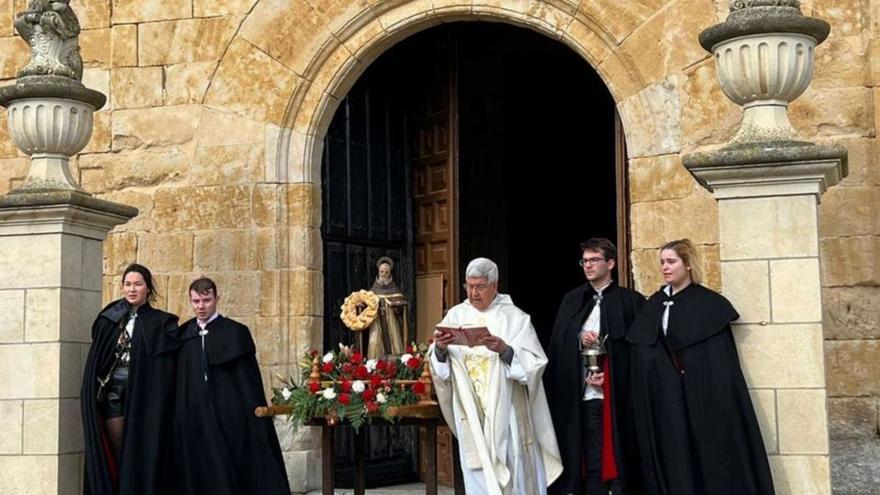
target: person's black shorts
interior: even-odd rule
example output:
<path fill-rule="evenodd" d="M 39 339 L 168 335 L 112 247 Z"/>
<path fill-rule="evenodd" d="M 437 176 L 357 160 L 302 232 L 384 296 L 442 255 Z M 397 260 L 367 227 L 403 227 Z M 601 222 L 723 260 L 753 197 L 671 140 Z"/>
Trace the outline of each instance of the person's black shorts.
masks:
<path fill-rule="evenodd" d="M 99 405 L 101 415 L 105 420 L 123 416 L 128 386 L 129 370 L 128 366 L 118 365 L 114 370 L 110 381 L 107 385 L 107 392 L 103 401 Z"/>

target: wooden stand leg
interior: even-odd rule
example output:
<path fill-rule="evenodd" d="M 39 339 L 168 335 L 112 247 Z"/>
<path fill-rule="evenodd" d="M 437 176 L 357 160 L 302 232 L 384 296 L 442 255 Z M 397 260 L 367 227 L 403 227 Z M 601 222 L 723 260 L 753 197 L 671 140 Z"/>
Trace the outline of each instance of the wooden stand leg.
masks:
<path fill-rule="evenodd" d="M 426 495 L 437 495 L 438 486 L 437 459 L 437 428 L 436 424 L 427 424 L 426 427 L 425 477 Z"/>
<path fill-rule="evenodd" d="M 457 439 L 453 438 L 453 456 L 454 478 L 454 491 L 455 495 L 465 495 L 462 468 L 460 460 L 459 447 Z"/>
<path fill-rule="evenodd" d="M 322 428 L 322 495 L 334 495 L 335 484 L 334 475 L 334 460 L 335 456 L 334 447 L 334 427 L 325 424 Z"/>
<path fill-rule="evenodd" d="M 366 489 L 365 482 L 366 476 L 365 463 L 366 437 L 367 439 L 366 425 L 363 425 L 359 431 L 355 433 L 355 462 L 354 485 L 354 495 L 365 495 Z"/>

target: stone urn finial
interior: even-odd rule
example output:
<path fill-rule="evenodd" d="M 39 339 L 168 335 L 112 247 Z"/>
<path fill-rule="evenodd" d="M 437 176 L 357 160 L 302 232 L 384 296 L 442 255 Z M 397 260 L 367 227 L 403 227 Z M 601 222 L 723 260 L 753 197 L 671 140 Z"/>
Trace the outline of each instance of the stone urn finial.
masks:
<path fill-rule="evenodd" d="M 700 45 L 715 56 L 719 80 L 725 95 L 744 109 L 742 125 L 730 145 L 772 141 L 797 141 L 797 135 L 788 118 L 787 111 L 789 103 L 801 95 L 807 88 L 813 75 L 814 48 L 828 37 L 830 26 L 824 21 L 804 16 L 801 12 L 799 0 L 730 0 L 730 15 L 725 22 L 708 28 L 699 35 Z"/>
<path fill-rule="evenodd" d="M 91 136 L 93 124 L 93 113 L 104 105 L 106 97 L 101 93 L 82 86 L 82 60 L 80 56 L 78 38 L 80 26 L 68 0 L 30 0 L 27 11 L 16 14 L 14 24 L 17 32 L 29 45 L 31 52 L 30 62 L 20 71 L 16 84 L 0 88 L 0 106 L 6 107 L 10 134 L 18 147 L 32 158 L 30 170 L 24 183 L 9 194 L 65 190 L 86 194 L 75 181 L 69 170 L 69 159 L 85 147 Z"/>

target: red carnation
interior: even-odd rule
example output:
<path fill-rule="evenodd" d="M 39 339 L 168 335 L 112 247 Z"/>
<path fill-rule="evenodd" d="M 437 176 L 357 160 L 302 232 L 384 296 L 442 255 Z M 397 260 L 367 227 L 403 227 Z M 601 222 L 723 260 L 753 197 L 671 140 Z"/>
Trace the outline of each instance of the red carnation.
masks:
<path fill-rule="evenodd" d="M 406 364 L 409 368 L 414 370 L 418 368 L 420 364 L 420 360 L 417 358 L 413 357 L 408 360 Z"/>
<path fill-rule="evenodd" d="M 392 378 L 396 375 L 397 369 L 395 364 L 393 363 L 389 363 L 386 369 L 386 376 L 390 378 Z"/>
<path fill-rule="evenodd" d="M 377 403 L 375 402 L 370 401 L 365 403 L 366 410 L 368 413 L 372 413 L 378 411 L 379 407 Z"/>
<path fill-rule="evenodd" d="M 379 360 L 376 365 L 376 369 L 378 370 L 382 370 L 386 369 L 387 365 L 387 362 L 383 360 Z"/>
<path fill-rule="evenodd" d="M 363 355 L 359 352 L 354 352 L 351 356 L 350 361 L 355 364 L 361 364 L 363 361 Z"/>
<path fill-rule="evenodd" d="M 330 373 L 334 370 L 334 366 L 332 362 L 328 362 L 323 364 L 322 368 L 322 372 L 326 373 Z"/>
<path fill-rule="evenodd" d="M 312 358 L 313 357 L 317 356 L 318 352 L 318 351 L 314 349 L 309 352 L 309 354 Z"/>
<path fill-rule="evenodd" d="M 343 393 L 339 395 L 338 400 L 339 403 L 344 405 L 348 405 L 350 402 L 350 397 L 347 393 Z"/>
<path fill-rule="evenodd" d="M 369 373 L 367 369 L 364 365 L 360 365 L 356 367 L 355 373 L 356 377 L 360 379 L 365 379 L 368 375 Z"/>
<path fill-rule="evenodd" d="M 351 382 L 347 380 L 343 380 L 341 385 L 342 387 L 342 391 L 348 393 L 346 392 L 350 392 L 351 388 Z"/>
<path fill-rule="evenodd" d="M 371 376 L 370 381 L 371 386 L 375 387 L 379 386 L 381 382 L 381 378 L 382 377 L 377 374 L 375 374 Z"/>
<path fill-rule="evenodd" d="M 362 396 L 365 401 L 370 401 L 374 399 L 376 395 L 375 391 L 371 389 L 367 389 L 363 392 Z"/>
<path fill-rule="evenodd" d="M 419 395 L 424 393 L 426 389 L 424 383 L 420 381 L 418 381 L 412 385 L 412 390 L 415 394 Z"/>
<path fill-rule="evenodd" d="M 321 388 L 321 384 L 318 382 L 310 382 L 309 387 L 310 392 L 313 393 L 317 393 Z"/>
<path fill-rule="evenodd" d="M 408 345 L 406 348 L 406 353 L 411 354 L 414 352 L 413 346 L 412 345 Z"/>
<path fill-rule="evenodd" d="M 344 374 L 348 374 L 351 373 L 352 369 L 352 368 L 351 364 L 347 363 L 344 363 L 341 368 L 341 369 Z"/>

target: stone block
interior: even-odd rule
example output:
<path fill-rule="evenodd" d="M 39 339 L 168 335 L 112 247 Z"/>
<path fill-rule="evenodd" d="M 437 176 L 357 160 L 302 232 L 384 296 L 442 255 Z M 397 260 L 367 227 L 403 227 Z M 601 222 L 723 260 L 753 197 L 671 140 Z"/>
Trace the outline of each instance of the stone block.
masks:
<path fill-rule="evenodd" d="M 872 397 L 844 398 L 828 398 L 830 436 L 832 440 L 853 439 L 875 439 L 878 434 L 878 414 L 877 399 Z"/>
<path fill-rule="evenodd" d="M 138 262 L 149 267 L 152 272 L 159 273 L 187 272 L 192 270 L 193 264 L 193 234 L 188 232 L 166 233 L 161 234 L 145 233 L 139 237 Z"/>
<path fill-rule="evenodd" d="M 815 88 L 826 88 L 870 86 L 871 76 L 870 70 L 871 66 L 869 57 L 871 42 L 863 37 L 862 33 L 852 36 L 842 36 L 837 32 L 835 27 L 827 40 L 815 50 L 815 67 L 811 86 Z"/>
<path fill-rule="evenodd" d="M 692 194 L 697 183 L 683 166 L 679 155 L 662 155 L 648 158 L 635 158 L 630 161 L 628 169 L 629 177 L 630 201 L 634 203 L 672 199 L 682 199 Z"/>
<path fill-rule="evenodd" d="M 243 145 L 263 145 L 266 138 L 266 123 L 250 120 L 234 113 L 220 111 L 206 107 L 202 114 L 202 119 L 199 129 L 198 138 L 200 147 L 236 146 Z M 229 132 L 230 128 L 235 129 L 234 133 Z"/>
<path fill-rule="evenodd" d="M 836 142 L 846 147 L 848 152 L 848 175 L 838 184 L 842 186 L 880 185 L 880 167 L 876 166 L 877 146 L 877 140 L 873 138 L 853 138 L 849 139 L 837 139 Z M 825 196 L 823 195 L 823 205 L 825 201 Z M 820 211 L 822 206 L 820 203 Z M 830 191 L 837 189 L 833 188 Z"/>
<path fill-rule="evenodd" d="M 648 86 L 639 92 L 620 101 L 618 108 L 625 131 L 628 155 L 632 158 L 677 153 L 681 150 L 681 106 L 677 76 L 673 75 L 663 80 Z"/>
<path fill-rule="evenodd" d="M 323 318 L 312 316 L 297 316 L 291 317 L 289 345 L 290 343 L 290 357 L 291 363 L 299 363 L 305 354 L 314 349 L 320 349 L 323 342 Z"/>
<path fill-rule="evenodd" d="M 261 366 L 270 366 L 289 363 L 287 340 L 287 329 L 283 326 L 284 318 L 278 317 L 261 317 L 256 318 L 256 326 L 253 332 L 256 343 L 258 360 Z"/>
<path fill-rule="evenodd" d="M 113 232 L 108 237 L 104 244 L 104 258 L 103 273 L 110 275 L 121 275 L 127 266 L 137 259 L 138 238 L 136 232 Z"/>
<path fill-rule="evenodd" d="M 874 135 L 874 105 L 871 88 L 859 87 L 837 88 L 810 88 L 791 104 L 788 111 L 791 122 L 801 137 L 809 139 L 840 136 L 851 137 L 855 136 L 870 137 Z"/>
<path fill-rule="evenodd" d="M 756 198 L 724 200 L 719 202 L 718 211 L 721 251 L 721 260 L 756 259 L 817 256 L 816 239 L 818 235 L 815 200 L 813 196 L 791 196 L 792 197 Z M 762 235 L 754 235 L 758 231 Z"/>
<path fill-rule="evenodd" d="M 102 282 L 103 254 L 103 240 L 88 239 L 84 238 L 83 240 L 82 279 L 81 288 L 85 290 L 97 292 L 101 292 Z"/>
<path fill-rule="evenodd" d="M 820 388 L 825 386 L 824 356 L 821 325 L 816 324 L 762 325 L 738 325 L 733 325 L 733 333 L 737 343 L 742 368 L 747 382 L 750 388 Z"/>
<path fill-rule="evenodd" d="M 320 486 L 321 460 L 321 454 L 320 449 L 316 450 L 296 451 L 283 453 L 287 474 L 289 484 L 291 489 L 294 493 L 305 492 L 315 489 Z"/>
<path fill-rule="evenodd" d="M 12 187 L 12 180 L 21 180 L 27 175 L 30 168 L 30 162 L 28 158 L 9 158 L 7 159 L 0 159 L 0 194 L 6 194 Z M 4 142 L 0 141 L 0 148 L 4 147 Z M 0 125 L 5 125 L 5 122 L 0 122 Z M 1 135 L 0 139 L 4 139 Z"/>
<path fill-rule="evenodd" d="M 23 442 L 25 454 L 58 454 L 60 411 L 60 402 L 57 398 L 47 400 L 25 400 L 24 405 Z"/>
<path fill-rule="evenodd" d="M 112 127 L 113 131 L 113 141 L 112 146 L 114 151 L 130 149 L 180 146 L 193 142 L 200 121 L 201 107 L 193 105 L 176 106 L 117 111 L 113 113 Z"/>
<path fill-rule="evenodd" d="M 193 0 L 193 13 L 194 17 L 211 17 L 235 14 L 247 14 L 255 4 L 257 0 Z"/>
<path fill-rule="evenodd" d="M 130 190 L 110 191 L 98 196 L 102 199 L 128 205 L 137 208 L 139 212 L 137 216 L 130 220 L 126 223 L 116 227 L 113 232 L 121 232 L 139 230 L 143 231 L 147 230 L 151 230 L 154 223 L 151 215 L 154 206 L 153 201 L 152 194 L 128 189 Z"/>
<path fill-rule="evenodd" d="M 60 286 L 65 287 L 74 287 L 78 288 L 82 287 L 83 277 L 83 250 L 85 238 L 71 235 L 61 235 L 60 255 L 55 255 L 60 257 Z"/>
<path fill-rule="evenodd" d="M 0 79 L 11 79 L 16 77 L 17 72 L 27 64 L 29 60 L 29 51 L 26 43 L 18 37 L 9 37 L 7 38 L 0 38 Z"/>
<path fill-rule="evenodd" d="M 3 474 L 3 487 L 5 493 L 14 494 L 43 495 L 58 495 L 58 457 L 50 455 L 40 456 L 0 456 L 0 470 Z"/>
<path fill-rule="evenodd" d="M 162 0 L 147 2 L 135 0 L 112 0 L 112 24 L 137 23 L 178 19 L 185 19 L 191 17 L 192 9 L 192 0 Z"/>
<path fill-rule="evenodd" d="M 811 322 L 821 322 L 822 314 L 821 290 L 820 285 L 819 262 L 818 258 L 802 258 L 804 259 L 776 260 L 770 260 L 770 281 L 772 321 L 776 323 Z"/>
<path fill-rule="evenodd" d="M 2 290 L 0 293 L 0 343 L 19 343 L 24 341 L 25 307 L 25 290 Z"/>
<path fill-rule="evenodd" d="M 689 238 L 696 244 L 717 244 L 719 239 L 718 218 L 719 211 L 718 204 L 710 194 L 699 191 L 682 199 L 668 200 L 631 204 L 631 220 L 632 244 L 634 248 L 658 247 L 673 239 Z"/>
<path fill-rule="evenodd" d="M 224 230 L 200 234 L 196 234 L 194 240 L 193 261 L 193 270 L 197 272 L 226 271 L 240 271 L 255 270 L 257 266 L 256 238 L 253 232 L 249 230 Z"/>
<path fill-rule="evenodd" d="M 0 37 L 14 36 L 15 32 L 13 24 L 14 17 L 13 4 L 13 0 L 0 0 Z"/>
<path fill-rule="evenodd" d="M 138 65 L 138 37 L 137 26 L 132 24 L 124 25 L 114 25 L 111 30 L 110 58 L 112 67 L 128 67 Z"/>
<path fill-rule="evenodd" d="M 767 261 L 760 260 L 756 261 L 721 262 L 722 291 L 724 295 L 734 306 L 740 314 L 739 323 L 758 323 L 770 321 L 770 275 Z"/>
<path fill-rule="evenodd" d="M 44 343 L 42 344 L 11 344 L 0 346 L 0 376 L 5 377 L 0 382 L 0 399 L 33 398 L 45 398 L 58 397 L 60 385 L 58 365 L 61 353 L 61 345 L 57 343 Z"/>
<path fill-rule="evenodd" d="M 844 286 L 880 286 L 880 236 L 854 236 L 852 237 L 832 237 L 820 239 L 820 245 L 824 285 L 829 287 Z"/>
<path fill-rule="evenodd" d="M 291 271 L 291 291 L 290 298 L 292 303 L 291 316 L 323 316 L 323 274 L 319 271 L 302 269 Z"/>
<path fill-rule="evenodd" d="M 62 239 L 61 235 L 44 235 L 27 238 L 19 236 L 0 236 L 0 270 L 4 275 L 0 280 L 0 289 L 34 287 L 45 286 L 43 287 L 59 286 L 61 279 L 61 254 Z"/>
<path fill-rule="evenodd" d="M 598 0 L 600 1 L 581 2 L 579 9 L 596 23 L 600 25 L 619 43 L 626 39 L 630 34 L 663 6 L 666 2 L 659 0 L 650 0 L 621 3 L 610 0 Z"/>
<path fill-rule="evenodd" d="M 812 8 L 814 16 L 818 17 L 830 23 L 833 27 L 832 31 L 839 36 L 857 35 L 868 29 L 871 21 L 869 2 L 864 0 L 826 0 L 818 1 L 814 0 Z"/>
<path fill-rule="evenodd" d="M 287 259 L 286 256 L 289 247 L 286 241 L 287 233 L 287 229 L 261 229 L 255 232 L 257 264 L 260 270 L 274 270 L 282 268 L 282 262 Z"/>
<path fill-rule="evenodd" d="M 251 184 L 262 181 L 264 170 L 264 147 L 259 145 L 236 145 L 232 146 L 217 146 L 201 147 L 196 151 L 195 160 L 192 165 L 191 184 L 196 185 L 218 185 Z"/>
<path fill-rule="evenodd" d="M 83 153 L 102 153 L 110 151 L 111 147 L 111 113 L 108 111 L 102 111 L 93 114 L 93 122 L 92 137 L 87 146 L 84 148 Z M 84 178 L 82 169 L 80 172 L 81 176 L 80 185 L 90 193 L 99 193 L 104 191 L 103 177 L 97 181 L 95 177 Z"/>
<path fill-rule="evenodd" d="M 777 413 L 776 391 L 767 389 L 751 389 L 749 392 L 758 421 L 767 454 L 779 453 L 779 449 L 777 425 L 778 424 Z"/>
<path fill-rule="evenodd" d="M 156 189 L 154 196 L 154 216 L 156 227 L 163 230 L 181 230 L 235 228 L 251 227 L 251 217 L 250 188 L 246 186 L 206 186 L 204 187 L 182 187 Z"/>
<path fill-rule="evenodd" d="M 167 65 L 194 62 L 219 61 L 241 21 L 241 16 L 224 16 L 207 18 L 189 19 L 143 24 L 138 27 L 138 61 L 140 66 Z"/>
<path fill-rule="evenodd" d="M 828 455 L 771 455 L 769 457 L 776 495 L 831 495 L 830 468 Z"/>
<path fill-rule="evenodd" d="M 709 56 L 695 40 L 702 30 L 714 24 L 714 11 L 706 6 L 706 0 L 681 0 L 669 5 L 669 8 L 662 10 L 639 26 L 634 32 L 621 43 L 621 49 L 637 68 L 646 82 L 658 81 L 683 68 L 688 67 Z"/>
<path fill-rule="evenodd" d="M 827 365 L 827 379 L 828 395 L 832 397 L 880 396 L 880 362 L 877 358 L 880 353 L 880 340 L 858 340 L 854 341 L 825 341 L 825 357 Z"/>
<path fill-rule="evenodd" d="M 880 339 L 880 287 L 840 287 L 823 289 L 823 322 L 826 339 L 833 340 Z"/>
<path fill-rule="evenodd" d="M 25 157 L 25 155 L 19 151 L 14 142 L 9 134 L 7 122 L 6 112 L 0 112 L 0 158 L 4 158 Z M 2 39 L 0 39 L 0 48 L 2 48 Z M 4 177 L 8 172 L 3 171 Z M 4 184 L 3 186 L 8 186 L 8 184 Z"/>
<path fill-rule="evenodd" d="M 251 44 L 237 37 L 231 43 L 216 72 L 205 98 L 205 104 L 216 109 L 224 110 L 247 116 L 254 120 L 279 124 L 283 122 L 286 109 L 294 90 L 299 83 L 299 77 L 292 71 Z M 295 46 L 294 41 L 289 39 L 290 35 L 299 31 L 299 26 L 285 32 L 270 29 L 285 38 L 282 46 Z M 261 6 L 272 2 L 261 2 Z M 295 18 L 290 21 L 301 22 Z"/>
<path fill-rule="evenodd" d="M 21 454 L 22 450 L 23 410 L 22 401 L 18 400 L 2 400 L 0 403 L 0 456 Z"/>
<path fill-rule="evenodd" d="M 718 80 L 714 58 L 710 58 L 685 70 L 683 83 L 680 91 L 681 109 L 682 142 L 685 147 L 699 146 L 727 142 L 737 130 L 742 117 L 742 108 L 734 104 L 724 95 Z"/>
<path fill-rule="evenodd" d="M 779 437 L 779 453 L 784 454 L 829 454 L 829 445 L 825 389 L 794 389 L 792 390 L 776 390 Z"/>
<path fill-rule="evenodd" d="M 607 40 L 597 32 L 593 26 L 594 21 L 581 11 L 577 11 L 572 21 L 565 31 L 563 39 L 567 44 L 574 45 L 573 48 L 594 67 L 599 66 L 610 55 L 611 47 Z"/>
<path fill-rule="evenodd" d="M 107 190 L 114 191 L 135 187 L 146 187 L 176 183 L 185 180 L 189 175 L 192 157 L 192 150 L 173 147 L 169 148 L 138 150 L 125 150 L 121 152 L 109 154 L 98 154 L 81 156 L 80 164 L 84 168 L 96 168 L 102 170 L 104 186 Z M 141 209 L 141 215 L 149 214 Z"/>
<path fill-rule="evenodd" d="M 99 91 L 105 95 L 107 100 L 104 106 L 100 110 L 109 110 L 112 106 L 112 96 L 110 81 L 110 70 L 105 68 L 86 68 L 83 72 L 82 84 L 91 89 Z M 102 112 L 97 112 L 93 118 L 93 121 L 99 115 L 107 115 Z"/>
<path fill-rule="evenodd" d="M 283 186 L 275 184 L 258 184 L 254 186 L 252 197 L 252 214 L 255 225 L 262 227 L 273 227 L 283 222 L 286 215 L 286 194 Z"/>
<path fill-rule="evenodd" d="M 83 454 L 78 453 L 74 454 L 66 454 L 58 457 L 59 464 L 58 467 L 58 494 L 71 495 L 78 495 L 81 491 L 83 484 L 82 476 L 85 474 L 84 467 Z"/>
<path fill-rule="evenodd" d="M 290 262 L 289 264 L 291 268 L 304 268 L 312 270 L 321 270 L 323 266 L 323 244 L 320 230 L 316 228 L 307 228 L 295 226 L 290 228 Z"/>
<path fill-rule="evenodd" d="M 111 0 L 72 0 L 70 3 L 78 18 L 81 26 L 84 30 L 109 27 L 111 14 L 110 7 Z"/>
<path fill-rule="evenodd" d="M 819 225 L 822 236 L 827 237 L 838 236 L 875 235 L 880 234 L 880 186 L 853 186 L 831 188 L 822 196 L 822 202 L 819 207 Z"/>
<path fill-rule="evenodd" d="M 111 92 L 114 96 L 113 103 L 113 109 L 141 108 L 161 106 L 163 102 L 163 67 L 118 67 L 111 70 Z"/>
<path fill-rule="evenodd" d="M 320 15 L 304 0 L 273 0 L 258 2 L 241 26 L 240 37 L 267 54 L 281 64 L 291 69 L 299 75 L 303 75 L 308 65 L 331 35 Z M 239 42 L 235 40 L 233 47 Z"/>
<path fill-rule="evenodd" d="M 30 289 L 26 291 L 26 307 L 25 316 L 26 320 L 25 331 L 25 340 L 29 342 L 51 342 L 60 340 L 61 314 L 61 288 L 49 288 L 47 289 Z"/>
<path fill-rule="evenodd" d="M 110 28 L 83 30 L 80 34 L 79 38 L 80 44 L 80 51 L 83 61 L 84 68 L 98 68 L 107 69 L 110 65 L 110 51 L 106 48 L 110 46 L 111 32 Z"/>
<path fill-rule="evenodd" d="M 278 270 L 269 271 L 261 270 L 260 275 L 261 278 L 260 283 L 261 290 L 260 297 L 260 314 L 264 316 L 279 316 L 281 313 L 280 309 L 282 305 L 282 293 L 281 289 L 282 285 L 282 276 L 284 276 L 286 281 L 286 273 Z"/>
<path fill-rule="evenodd" d="M 218 62 L 209 61 L 203 62 L 182 63 L 166 66 L 164 70 L 165 96 L 165 104 L 172 105 L 201 103 Z"/>
<path fill-rule="evenodd" d="M 433 6 L 431 0 L 414 0 L 400 4 L 395 8 L 383 9 L 376 4 L 382 2 L 372 2 L 379 21 L 388 32 L 393 32 L 397 30 L 405 30 L 420 19 L 433 16 Z M 472 7 L 474 13 L 479 13 L 483 4 L 482 13 L 496 14 L 506 3 L 510 12 L 510 4 L 515 2 L 521 4 L 525 2 L 514 0 L 506 2 L 495 0 L 474 0 Z M 506 18 L 515 17 L 523 12 L 514 12 L 512 16 L 508 11 Z"/>
<path fill-rule="evenodd" d="M 56 397 L 67 398 L 75 398 L 79 397 L 82 383 L 82 375 L 84 367 L 84 360 L 83 356 L 87 356 L 87 350 L 90 344 L 71 342 L 62 342 L 60 345 L 60 357 L 57 363 L 56 372 L 60 375 L 58 392 L 56 393 Z"/>

